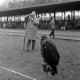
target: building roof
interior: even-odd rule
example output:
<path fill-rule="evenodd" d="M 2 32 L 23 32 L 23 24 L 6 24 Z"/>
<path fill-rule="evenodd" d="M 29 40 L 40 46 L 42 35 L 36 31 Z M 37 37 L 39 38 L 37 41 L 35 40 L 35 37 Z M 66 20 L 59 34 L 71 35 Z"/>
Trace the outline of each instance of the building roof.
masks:
<path fill-rule="evenodd" d="M 37 11 L 35 12 L 40 13 L 44 12 L 42 13 L 51 12 L 60 11 L 73 10 L 80 10 L 79 6 L 80 8 L 80 0 L 66 0 L 64 1 L 60 1 L 53 3 L 44 4 L 31 6 L 26 7 L 22 7 L 9 9 L 4 8 L 6 9 L 1 9 L 0 12 L 0 16 L 6 16 L 15 15 L 19 15 L 28 14 L 32 12 L 33 11 Z"/>
<path fill-rule="evenodd" d="M 40 7 L 52 5 L 58 5 L 56 4 L 60 5 L 58 4 L 64 4 L 76 2 L 80 1 L 80 0 L 59 0 L 61 1 L 58 0 L 57 2 L 49 3 L 45 4 L 47 3 L 43 4 L 35 5 L 30 6 L 32 5 L 24 7 L 11 8 L 1 8 L 0 11 L 2 11 L 13 10 L 17 9 L 15 10 L 20 9 L 29 8 Z"/>

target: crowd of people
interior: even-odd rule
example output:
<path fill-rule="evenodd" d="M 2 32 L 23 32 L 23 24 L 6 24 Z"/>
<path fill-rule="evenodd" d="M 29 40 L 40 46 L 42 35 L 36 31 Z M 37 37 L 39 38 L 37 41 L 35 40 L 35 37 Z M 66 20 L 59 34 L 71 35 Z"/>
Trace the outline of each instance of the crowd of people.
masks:
<path fill-rule="evenodd" d="M 66 29 L 71 30 L 76 30 L 80 29 L 80 19 L 73 19 L 71 20 L 57 20 L 55 21 L 55 25 L 57 29 L 62 29 L 62 27 L 65 31 L 65 29 L 68 30 Z"/>
<path fill-rule="evenodd" d="M 70 30 L 75 29 L 73 30 L 77 29 L 75 30 L 80 29 L 80 19 L 68 20 L 62 20 L 58 19 L 60 20 L 55 20 L 55 28 L 59 30 L 61 30 L 65 28 L 67 31 L 67 29 Z M 0 28 L 4 28 L 13 29 L 19 29 L 17 28 L 21 29 L 25 29 L 24 22 L 23 20 L 22 22 L 20 21 L 18 22 L 0 22 Z M 41 29 L 50 29 L 51 25 L 50 24 L 51 19 L 47 21 L 47 20 L 44 21 L 41 19 L 40 18 L 38 28 Z"/>

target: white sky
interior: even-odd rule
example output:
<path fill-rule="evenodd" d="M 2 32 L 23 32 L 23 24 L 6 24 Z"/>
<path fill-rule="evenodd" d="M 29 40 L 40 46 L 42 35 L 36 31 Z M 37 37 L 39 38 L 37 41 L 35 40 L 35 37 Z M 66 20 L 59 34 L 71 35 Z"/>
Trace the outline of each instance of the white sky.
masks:
<path fill-rule="evenodd" d="M 1 6 L 4 2 L 5 3 L 6 0 L 0 0 L 0 4 Z"/>
<path fill-rule="evenodd" d="M 14 0 L 0 0 L 0 5 L 1 5 L 9 1 L 13 1 Z M 15 0 L 15 1 L 19 1 L 20 0 Z M 35 0 L 31 0 L 30 1 L 34 1 Z M 29 0 L 27 0 L 25 1 L 29 1 Z M 22 1 L 24 0 L 21 0 Z"/>
<path fill-rule="evenodd" d="M 13 1 L 14 0 L 0 0 L 0 5 L 1 5 L 9 1 Z M 16 0 L 14 1 L 19 1 L 20 0 Z"/>

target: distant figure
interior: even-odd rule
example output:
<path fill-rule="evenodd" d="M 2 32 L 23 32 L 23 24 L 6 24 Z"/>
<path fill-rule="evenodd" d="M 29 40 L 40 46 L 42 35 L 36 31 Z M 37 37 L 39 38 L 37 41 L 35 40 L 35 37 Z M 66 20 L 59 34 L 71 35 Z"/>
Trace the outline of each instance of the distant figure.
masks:
<path fill-rule="evenodd" d="M 65 30 L 65 27 L 61 27 L 61 30 Z"/>
<path fill-rule="evenodd" d="M 6 28 L 6 23 L 4 23 L 3 26 L 3 28 Z"/>
<path fill-rule="evenodd" d="M 40 19 L 36 18 L 36 12 L 34 10 L 26 19 L 26 25 L 27 23 L 26 28 L 27 33 L 26 33 L 28 41 L 27 44 L 27 51 L 31 50 L 30 49 L 30 45 L 32 41 L 32 50 L 36 49 L 35 48 L 35 44 L 36 40 L 37 30 L 39 24 L 39 20 Z"/>
<path fill-rule="evenodd" d="M 57 67 L 59 63 L 59 60 L 60 56 L 56 46 L 53 41 L 47 38 L 46 35 L 42 35 L 41 38 L 41 43 L 40 41 L 41 47 L 41 54 L 43 58 L 44 66 L 45 66 L 47 67 L 43 70 L 46 72 L 49 72 L 50 71 L 53 76 L 56 74 L 57 74 Z"/>
<path fill-rule="evenodd" d="M 49 35 L 50 37 L 53 36 L 54 38 L 54 36 L 55 24 L 54 18 L 53 17 L 50 23 L 52 31 Z"/>

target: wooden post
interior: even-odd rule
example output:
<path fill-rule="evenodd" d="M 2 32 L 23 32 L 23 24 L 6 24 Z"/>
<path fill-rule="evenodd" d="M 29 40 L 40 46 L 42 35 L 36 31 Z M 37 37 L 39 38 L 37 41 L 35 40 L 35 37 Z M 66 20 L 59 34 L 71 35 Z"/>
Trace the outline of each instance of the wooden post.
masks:
<path fill-rule="evenodd" d="M 55 17 L 56 12 L 54 12 L 54 20 L 56 20 L 56 15 Z"/>

